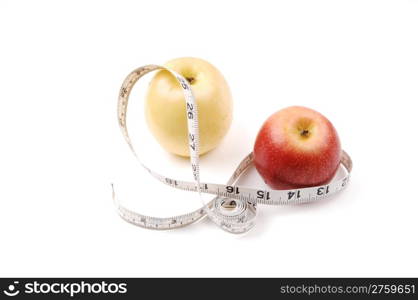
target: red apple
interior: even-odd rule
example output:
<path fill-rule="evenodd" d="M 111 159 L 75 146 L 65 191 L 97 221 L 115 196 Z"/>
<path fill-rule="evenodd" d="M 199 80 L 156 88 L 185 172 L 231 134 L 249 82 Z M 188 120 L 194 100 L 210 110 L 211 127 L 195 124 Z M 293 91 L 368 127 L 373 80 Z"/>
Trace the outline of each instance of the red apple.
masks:
<path fill-rule="evenodd" d="M 292 106 L 279 111 L 268 118 L 258 133 L 254 147 L 254 163 L 257 170 L 267 184 L 274 189 L 289 189 L 321 185 L 325 184 L 331 180 L 337 171 L 340 162 L 341 152 L 339 137 L 332 123 L 320 113 L 306 107 Z"/>

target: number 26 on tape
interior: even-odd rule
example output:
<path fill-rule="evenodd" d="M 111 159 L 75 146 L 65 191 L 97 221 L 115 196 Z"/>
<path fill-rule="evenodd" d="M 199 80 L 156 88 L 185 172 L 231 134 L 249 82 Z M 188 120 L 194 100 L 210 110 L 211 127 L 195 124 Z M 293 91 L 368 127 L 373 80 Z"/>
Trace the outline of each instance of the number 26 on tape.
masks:
<path fill-rule="evenodd" d="M 189 103 L 187 103 L 187 113 L 188 119 L 193 119 L 193 104 Z"/>

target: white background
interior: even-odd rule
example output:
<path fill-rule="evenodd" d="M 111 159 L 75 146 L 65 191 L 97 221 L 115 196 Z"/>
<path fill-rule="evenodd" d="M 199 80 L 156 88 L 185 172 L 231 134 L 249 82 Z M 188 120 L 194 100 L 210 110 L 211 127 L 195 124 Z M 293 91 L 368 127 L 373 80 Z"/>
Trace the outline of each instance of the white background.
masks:
<path fill-rule="evenodd" d="M 418 276 L 417 122 L 418 82 L 418 1 L 74 1 L 2 1 L 0 8 L 0 276 Z M 171 58 L 193 56 L 208 60 L 220 69 L 230 84 L 235 102 L 233 127 L 219 148 L 201 159 L 203 176 L 223 183 L 243 156 L 249 152 L 262 122 L 273 112 L 290 105 L 305 105 L 321 112 L 333 122 L 339 133 L 343 146 L 353 158 L 354 167 L 350 184 L 345 192 L 323 202 L 295 207 L 259 207 L 258 224 L 245 236 L 230 235 L 217 228 L 208 220 L 180 230 L 162 232 L 145 230 L 128 224 L 117 216 L 111 200 L 110 182 L 115 182 L 123 204 L 143 212 L 156 211 L 165 216 L 170 210 L 182 212 L 200 206 L 196 195 L 166 189 L 140 169 L 124 142 L 116 123 L 116 101 L 121 82 L 132 69 L 148 63 L 162 64 Z M 157 148 L 148 162 L 165 172 L 190 179 L 190 169 L 186 161 L 172 157 Z M 139 85 L 130 114 L 131 124 L 143 122 L 141 91 Z M 242 182 L 249 185 L 258 185 L 262 180 L 252 172 Z M 147 141 L 136 140 L 136 144 L 152 149 L 154 141 L 151 136 Z"/>

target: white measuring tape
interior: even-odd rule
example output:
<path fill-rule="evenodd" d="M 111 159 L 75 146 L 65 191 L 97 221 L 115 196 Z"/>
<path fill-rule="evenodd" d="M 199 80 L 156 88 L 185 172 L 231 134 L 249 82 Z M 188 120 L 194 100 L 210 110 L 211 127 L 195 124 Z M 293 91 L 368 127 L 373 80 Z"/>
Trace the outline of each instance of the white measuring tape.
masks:
<path fill-rule="evenodd" d="M 253 163 L 253 152 L 246 156 L 240 163 L 226 184 L 201 183 L 199 169 L 199 129 L 197 104 L 188 81 L 181 75 L 167 68 L 156 65 L 146 65 L 131 72 L 123 82 L 118 99 L 118 121 L 123 135 L 131 150 L 144 168 L 154 177 L 163 183 L 172 187 L 183 190 L 197 192 L 202 203 L 202 208 L 186 214 L 165 218 L 153 217 L 140 214 L 130 210 L 123 206 L 118 202 L 114 188 L 112 183 L 113 199 L 120 216 L 128 222 L 141 227 L 152 229 L 173 229 L 191 224 L 207 216 L 221 228 L 232 233 L 244 233 L 251 229 L 255 224 L 257 204 L 276 205 L 283 205 L 296 204 L 316 201 L 329 196 L 345 188 L 347 185 L 352 167 L 352 160 L 346 152 L 342 150 L 341 165 L 346 173 L 342 178 L 324 185 L 299 189 L 283 190 L 260 189 L 234 185 L 241 175 Z M 129 95 L 136 82 L 144 75 L 155 70 L 165 70 L 171 73 L 177 80 L 183 91 L 185 99 L 188 129 L 188 135 L 190 158 L 194 182 L 182 181 L 166 177 L 155 172 L 142 163 L 134 148 L 128 133 L 126 122 Z M 204 203 L 201 193 L 217 195 L 208 203 Z"/>

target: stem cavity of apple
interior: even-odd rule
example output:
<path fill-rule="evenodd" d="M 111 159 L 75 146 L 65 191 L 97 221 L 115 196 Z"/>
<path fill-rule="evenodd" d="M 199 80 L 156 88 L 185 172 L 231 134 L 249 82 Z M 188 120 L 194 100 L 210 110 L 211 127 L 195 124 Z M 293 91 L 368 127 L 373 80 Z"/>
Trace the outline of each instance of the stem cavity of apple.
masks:
<path fill-rule="evenodd" d="M 195 81 L 195 78 L 193 77 L 185 77 L 188 82 L 192 85 Z"/>
<path fill-rule="evenodd" d="M 300 134 L 301 136 L 306 138 L 310 136 L 310 131 L 306 129 L 304 129 L 300 131 Z"/>

